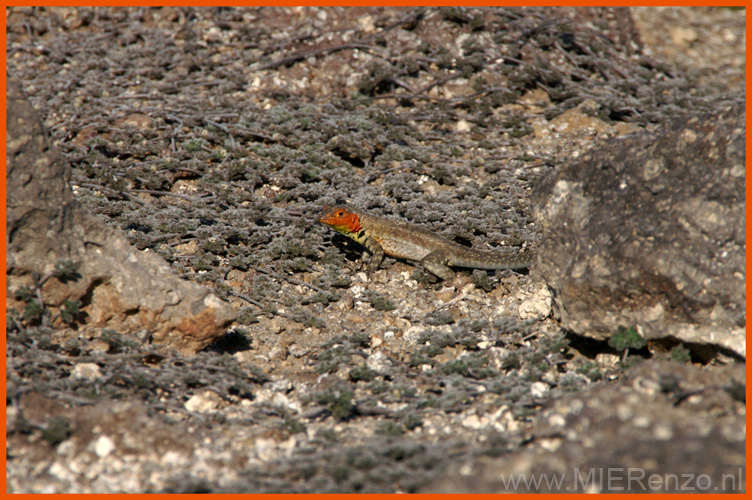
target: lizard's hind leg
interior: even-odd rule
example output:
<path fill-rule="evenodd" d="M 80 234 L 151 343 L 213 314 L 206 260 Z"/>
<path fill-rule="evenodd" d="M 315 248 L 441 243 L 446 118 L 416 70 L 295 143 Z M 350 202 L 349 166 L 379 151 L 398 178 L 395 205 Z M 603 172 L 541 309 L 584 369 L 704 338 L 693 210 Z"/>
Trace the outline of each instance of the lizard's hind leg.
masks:
<path fill-rule="evenodd" d="M 454 277 L 456 273 L 451 268 L 445 264 L 446 260 L 442 254 L 438 252 L 432 252 L 424 257 L 420 262 L 420 263 L 425 269 L 444 280 L 448 280 Z"/>

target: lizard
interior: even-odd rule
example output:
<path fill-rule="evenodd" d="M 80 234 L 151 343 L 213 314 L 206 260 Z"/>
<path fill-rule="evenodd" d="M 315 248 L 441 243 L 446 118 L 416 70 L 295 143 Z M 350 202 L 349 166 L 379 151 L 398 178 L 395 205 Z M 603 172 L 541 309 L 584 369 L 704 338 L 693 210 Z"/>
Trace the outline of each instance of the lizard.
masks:
<path fill-rule="evenodd" d="M 531 267 L 535 260 L 535 252 L 528 250 L 512 255 L 508 255 L 472 249 L 451 241 L 417 225 L 388 218 L 371 215 L 361 210 L 345 205 L 324 206 L 318 221 L 364 246 L 372 255 L 367 267 L 368 274 L 377 270 L 382 262 L 385 255 L 419 262 L 425 269 L 442 279 L 447 280 L 455 275 L 450 266 L 491 270 L 496 269 L 518 269 Z"/>

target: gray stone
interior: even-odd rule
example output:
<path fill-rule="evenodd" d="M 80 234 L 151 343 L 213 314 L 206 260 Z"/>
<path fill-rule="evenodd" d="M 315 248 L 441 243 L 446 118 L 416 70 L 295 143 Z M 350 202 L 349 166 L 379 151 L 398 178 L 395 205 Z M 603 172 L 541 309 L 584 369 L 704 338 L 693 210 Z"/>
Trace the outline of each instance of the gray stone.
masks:
<path fill-rule="evenodd" d="M 701 367 L 670 361 L 649 361 L 632 368 L 627 376 L 613 384 L 600 383 L 581 393 L 553 401 L 526 437 L 526 445 L 497 458 L 475 457 L 453 463 L 439 481 L 424 488 L 424 493 L 625 492 L 700 492 L 709 491 L 740 492 L 745 490 L 745 430 L 743 392 L 745 373 L 743 364 L 738 363 L 725 366 Z M 734 383 L 742 391 L 735 394 Z"/>
<path fill-rule="evenodd" d="M 23 286 L 34 288 L 37 277 L 47 277 L 40 289 L 45 307 L 55 311 L 67 301 L 81 300 L 84 327 L 115 329 L 122 333 L 134 333 L 145 329 L 152 332 L 154 341 L 168 344 L 186 353 L 194 353 L 224 334 L 226 328 L 235 318 L 235 311 L 205 288 L 182 280 L 172 274 L 168 264 L 154 253 L 140 252 L 129 244 L 123 235 L 88 212 L 75 200 L 69 184 L 70 170 L 50 141 L 38 116 L 15 80 L 9 80 L 7 88 L 7 198 L 6 305 L 21 312 L 26 304 L 14 297 L 14 292 Z M 64 260 L 76 264 L 76 278 L 52 277 L 56 266 Z M 52 326 L 63 326 L 58 314 L 52 314 Z"/>
<path fill-rule="evenodd" d="M 537 217 L 544 231 L 537 269 L 554 294 L 555 313 L 565 329 L 598 339 L 608 339 L 620 326 L 633 327 L 648 340 L 670 336 L 685 342 L 719 345 L 745 356 L 745 109 L 743 105 L 670 123 L 653 132 L 636 134 L 609 140 L 543 179 L 532 194 Z"/>

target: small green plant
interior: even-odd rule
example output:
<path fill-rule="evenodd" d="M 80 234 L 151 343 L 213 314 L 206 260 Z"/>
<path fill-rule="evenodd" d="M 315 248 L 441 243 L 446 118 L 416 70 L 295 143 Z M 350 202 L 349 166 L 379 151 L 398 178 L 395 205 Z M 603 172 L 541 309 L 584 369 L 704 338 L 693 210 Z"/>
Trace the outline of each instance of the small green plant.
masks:
<path fill-rule="evenodd" d="M 366 471 L 375 468 L 378 464 L 374 457 L 369 455 L 357 455 L 352 457 L 353 463 L 357 469 Z"/>
<path fill-rule="evenodd" d="M 515 352 L 511 352 L 503 359 L 501 365 L 501 369 L 505 370 L 512 369 L 518 369 L 522 366 L 522 362 L 519 355 Z"/>
<path fill-rule="evenodd" d="M 293 418 L 289 416 L 285 416 L 284 420 L 280 425 L 280 429 L 285 432 L 291 435 L 305 432 L 306 428 L 305 425 L 298 420 Z"/>
<path fill-rule="evenodd" d="M 627 370 L 636 365 L 640 363 L 643 359 L 638 356 L 630 356 L 623 359 L 620 365 L 622 369 L 626 371 Z"/>
<path fill-rule="evenodd" d="M 27 303 L 34 299 L 34 294 L 32 290 L 25 286 L 21 286 L 13 292 L 16 299 Z"/>
<path fill-rule="evenodd" d="M 340 299 L 337 295 L 327 292 L 318 292 L 307 298 L 306 302 L 311 303 L 320 303 L 325 305 L 331 302 L 335 302 Z"/>
<path fill-rule="evenodd" d="M 390 421 L 388 421 L 380 424 L 376 429 L 376 433 L 381 434 L 387 436 L 396 437 L 400 436 L 405 433 L 405 428 L 401 424 Z"/>
<path fill-rule="evenodd" d="M 236 319 L 237 323 L 247 325 L 258 322 L 255 312 L 252 308 L 248 307 L 249 308 L 244 308 L 240 310 Z"/>
<path fill-rule="evenodd" d="M 335 430 L 331 429 L 324 429 L 316 432 L 316 437 L 334 443 L 339 442 L 339 438 Z"/>
<path fill-rule="evenodd" d="M 682 344 L 680 344 L 672 349 L 670 353 L 671 360 L 687 363 L 691 362 L 691 354 L 689 349 Z"/>
<path fill-rule="evenodd" d="M 354 382 L 363 381 L 371 381 L 376 377 L 377 373 L 373 370 L 369 368 L 364 364 L 363 364 L 358 367 L 351 369 L 348 374 L 349 379 Z"/>
<path fill-rule="evenodd" d="M 370 347 L 371 341 L 370 336 L 364 333 L 356 332 L 345 339 L 354 347 L 359 348 L 366 348 Z"/>
<path fill-rule="evenodd" d="M 389 386 L 386 382 L 380 381 L 373 381 L 368 385 L 368 389 L 372 394 L 377 395 L 385 393 L 389 390 Z"/>
<path fill-rule="evenodd" d="M 329 472 L 331 476 L 337 483 L 341 483 L 348 479 L 350 472 L 349 468 L 341 465 L 334 466 Z"/>
<path fill-rule="evenodd" d="M 30 300 L 26 305 L 23 316 L 26 321 L 30 323 L 35 323 L 41 320 L 44 312 L 44 308 L 35 300 Z"/>
<path fill-rule="evenodd" d="M 393 301 L 375 292 L 371 291 L 367 291 L 366 294 L 367 299 L 374 309 L 381 311 L 390 311 L 396 309 L 396 306 Z"/>
<path fill-rule="evenodd" d="M 320 318 L 316 316 L 312 315 L 308 315 L 302 322 L 304 326 L 313 328 L 324 329 L 326 328 L 326 322 Z"/>
<path fill-rule="evenodd" d="M 330 281 L 330 285 L 335 288 L 348 288 L 351 286 L 352 280 L 350 277 L 343 273 L 340 273 L 333 276 Z"/>
<path fill-rule="evenodd" d="M 52 274 L 62 282 L 65 283 L 70 280 L 78 280 L 81 276 L 78 272 L 79 264 L 74 261 L 62 259 L 56 263 L 55 268 Z"/>
<path fill-rule="evenodd" d="M 408 430 L 413 430 L 418 427 L 422 425 L 422 419 L 418 414 L 414 413 L 409 413 L 402 418 L 402 425 Z"/>
<path fill-rule="evenodd" d="M 12 293 L 16 299 L 26 303 L 23 313 L 23 318 L 26 324 L 37 324 L 41 322 L 44 314 L 44 306 L 37 300 L 37 296 L 34 290 L 26 286 L 21 286 Z"/>
<path fill-rule="evenodd" d="M 424 322 L 429 325 L 434 326 L 438 326 L 450 324 L 454 323 L 454 318 L 448 312 L 442 311 L 438 311 L 431 314 L 425 318 Z"/>
<path fill-rule="evenodd" d="M 348 350 L 341 346 L 335 346 L 335 347 L 327 349 L 320 353 L 317 357 L 319 362 L 316 366 L 316 371 L 321 374 L 328 373 L 334 373 L 339 369 L 340 363 L 346 363 L 349 359 L 349 350 Z"/>
<path fill-rule="evenodd" d="M 593 382 L 600 380 L 603 376 L 601 371 L 597 364 L 589 361 L 585 361 L 576 368 L 576 373 L 583 375 Z"/>
<path fill-rule="evenodd" d="M 326 406 L 333 417 L 337 420 L 344 420 L 350 417 L 355 411 L 355 406 L 352 400 L 353 396 L 353 392 L 349 387 L 343 386 L 339 386 L 331 388 L 324 392 L 320 393 L 315 396 L 315 401 L 319 404 Z"/>
<path fill-rule="evenodd" d="M 610 346 L 619 351 L 623 351 L 630 348 L 639 349 L 645 346 L 647 342 L 643 337 L 639 335 L 634 326 L 628 328 L 621 326 L 619 326 L 616 333 L 614 333 L 608 342 Z"/>
<path fill-rule="evenodd" d="M 202 149 L 202 145 L 200 141 L 190 140 L 192 141 L 187 141 L 182 144 L 183 147 L 187 153 L 194 153 L 201 150 Z"/>
<path fill-rule="evenodd" d="M 473 353 L 466 356 L 441 364 L 439 368 L 442 373 L 446 375 L 455 374 L 476 379 L 483 379 L 491 377 L 498 374 L 492 368 L 488 367 L 488 358 L 485 354 Z"/>
<path fill-rule="evenodd" d="M 74 325 L 81 313 L 80 309 L 81 305 L 81 301 L 77 300 L 73 301 L 65 300 L 63 306 L 60 310 L 60 316 L 62 321 L 66 324 L 70 326 Z"/>
<path fill-rule="evenodd" d="M 630 349 L 640 349 L 647 344 L 647 340 L 645 339 L 639 334 L 634 326 L 627 328 L 623 326 L 619 326 L 616 332 L 611 337 L 608 342 L 609 346 L 610 346 L 618 351 L 623 351 L 622 364 L 626 361 Z"/>

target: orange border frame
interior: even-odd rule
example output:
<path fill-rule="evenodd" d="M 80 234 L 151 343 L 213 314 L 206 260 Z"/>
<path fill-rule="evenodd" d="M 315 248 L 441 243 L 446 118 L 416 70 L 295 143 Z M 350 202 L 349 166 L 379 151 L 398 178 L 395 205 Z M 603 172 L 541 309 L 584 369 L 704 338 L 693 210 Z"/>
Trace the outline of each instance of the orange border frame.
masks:
<path fill-rule="evenodd" d="M 705 2 L 678 2 L 674 1 L 658 2 L 650 0 L 637 3 L 628 1 L 627 6 L 736 6 L 747 7 L 747 2 L 732 1 L 728 2 L 713 0 Z M 341 2 L 331 1 L 312 3 L 281 0 L 273 4 L 280 6 L 344 6 L 370 4 L 363 2 Z M 75 1 L 65 4 L 69 6 L 148 6 L 149 4 L 135 1 L 105 2 L 95 0 L 91 2 Z M 456 1 L 452 2 L 441 0 L 428 3 L 385 0 L 376 5 L 403 6 L 448 6 L 460 4 Z M 227 5 L 225 2 L 205 1 L 176 2 L 170 1 L 161 3 L 165 6 L 214 6 Z M 606 1 L 587 1 L 564 2 L 557 5 L 569 6 L 621 6 L 625 4 Z M 26 2 L 4 2 L 4 8 L 1 14 L 4 26 L 7 26 L 7 7 L 31 5 Z M 478 499 L 496 498 L 496 495 L 477 495 L 463 494 L 458 497 Z M 533 0 L 524 3 L 531 6 L 551 6 L 551 2 Z M 5 136 L 7 121 L 5 105 L 2 109 L 3 119 L 0 128 Z M 0 77 L 2 92 L 7 94 L 7 72 Z M 7 67 L 7 37 L 1 41 L 3 57 Z M 61 2 L 40 1 L 36 6 L 61 6 Z M 750 233 L 752 226 L 749 220 L 750 209 L 747 205 L 746 235 Z M 476 1 L 471 5 L 498 5 L 503 2 Z M 351 495 L 339 494 L 314 495 L 320 497 L 343 498 Z M 752 191 L 748 178 L 746 184 L 746 199 L 748 200 Z M 749 312 L 752 301 L 747 292 L 746 299 L 746 307 Z M 3 246 L 7 241 L 7 229 L 3 227 Z M 748 439 L 746 446 L 746 455 L 750 456 L 751 447 Z M 750 124 L 749 105 L 747 102 L 747 128 Z M 4 183 L 0 188 L 4 198 L 6 195 L 6 186 Z M 749 269 L 752 258 L 746 255 L 746 264 Z M 5 335 L 0 341 L 4 351 L 6 347 Z M 227 495 L 227 497 L 246 498 L 248 495 Z M 263 3 L 253 2 L 240 5 L 266 5 Z M 6 383 L 5 371 L 1 375 L 4 388 Z M 383 495 L 359 495 L 368 498 L 379 497 Z M 7 154 L 7 145 L 3 142 L 2 151 Z M 3 287 L 7 287 L 5 274 L 2 278 Z M 7 450 L 5 434 L 1 439 Z M 616 494 L 616 498 L 629 496 L 626 494 Z M 747 80 L 751 72 L 748 66 L 746 72 Z M 419 495 L 423 497 L 430 496 L 449 496 L 447 495 Z M 2 170 L 7 172 L 7 167 L 4 161 Z M 4 205 L 0 210 L 5 215 L 6 209 Z M 3 479 L 3 485 L 6 492 L 6 479 Z M 264 495 L 268 496 L 283 497 L 287 495 Z M 6 415 L 4 411 L 2 419 L 5 424 Z M 749 379 L 750 368 L 747 368 L 747 379 Z M 750 390 L 747 385 L 746 391 L 749 398 Z M 747 143 L 747 154 L 751 148 Z M 750 45 L 747 40 L 747 50 Z M 750 420 L 748 415 L 747 420 L 748 425 Z M 1 314 L 6 317 L 5 311 Z M 677 494 L 669 496 L 681 496 Z"/>

